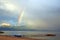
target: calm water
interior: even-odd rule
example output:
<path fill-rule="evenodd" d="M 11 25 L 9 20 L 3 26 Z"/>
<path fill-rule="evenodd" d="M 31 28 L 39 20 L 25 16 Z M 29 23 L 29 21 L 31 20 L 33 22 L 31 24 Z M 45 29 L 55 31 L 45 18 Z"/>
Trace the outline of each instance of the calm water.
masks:
<path fill-rule="evenodd" d="M 25 37 L 33 38 L 40 39 L 40 38 L 50 40 L 60 40 L 60 32 L 52 31 L 16 31 L 16 29 L 10 28 L 8 28 L 0 27 L 0 30 L 4 30 L 6 31 L 2 31 L 5 33 L 1 34 L 0 35 L 13 35 L 11 36 L 16 35 L 25 35 Z M 39 37 L 35 36 L 31 36 L 31 35 L 44 34 L 49 34 L 47 33 L 52 33 L 57 35 L 54 37 L 41 36 L 37 36 Z M 8 31 L 7 32 L 7 30 L 8 30 Z M 9 30 L 10 30 L 10 31 L 9 32 Z M 13 30 L 15 31 L 12 31 Z"/>
<path fill-rule="evenodd" d="M 39 38 L 50 40 L 60 40 L 60 32 L 48 32 L 44 31 L 46 32 L 40 31 L 4 31 L 5 33 L 4 34 L 0 34 L 1 35 L 26 35 L 26 37 L 32 38 L 41 39 Z M 30 35 L 43 34 L 47 34 L 48 33 L 52 33 L 57 35 L 54 37 L 41 36 L 35 37 L 37 36 L 27 36 Z"/>

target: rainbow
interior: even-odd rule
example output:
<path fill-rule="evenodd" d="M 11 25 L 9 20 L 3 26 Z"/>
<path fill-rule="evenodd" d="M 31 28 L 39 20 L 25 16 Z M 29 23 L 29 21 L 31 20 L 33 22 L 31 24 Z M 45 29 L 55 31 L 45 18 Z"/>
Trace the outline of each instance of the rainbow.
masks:
<path fill-rule="evenodd" d="M 18 23 L 17 23 L 19 27 L 24 14 L 24 10 L 21 10 L 20 15 L 18 17 Z"/>

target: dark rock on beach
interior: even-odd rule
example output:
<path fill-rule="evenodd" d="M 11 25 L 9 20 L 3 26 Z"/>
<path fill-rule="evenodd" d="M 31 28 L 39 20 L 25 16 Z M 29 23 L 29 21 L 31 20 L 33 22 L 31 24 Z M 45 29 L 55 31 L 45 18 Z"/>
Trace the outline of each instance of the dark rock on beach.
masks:
<path fill-rule="evenodd" d="M 44 36 L 56 36 L 56 34 L 47 34 Z"/>

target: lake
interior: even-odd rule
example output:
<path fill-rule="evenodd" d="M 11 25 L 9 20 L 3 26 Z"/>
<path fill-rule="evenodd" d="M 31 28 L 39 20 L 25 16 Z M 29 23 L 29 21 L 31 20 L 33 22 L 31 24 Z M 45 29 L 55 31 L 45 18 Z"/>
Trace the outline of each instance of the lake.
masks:
<path fill-rule="evenodd" d="M 53 40 L 60 40 L 60 32 L 53 32 L 49 31 L 51 32 L 45 31 L 46 32 L 42 31 L 2 31 L 5 33 L 1 34 L 0 35 L 12 35 L 10 36 L 19 35 L 25 35 L 25 37 L 34 38 L 38 39 L 42 39 Z M 48 33 L 52 34 L 56 34 L 56 36 L 32 36 L 33 35 L 39 35 L 39 34 L 42 35 L 41 34 L 45 35 L 43 34 L 48 34 Z"/>

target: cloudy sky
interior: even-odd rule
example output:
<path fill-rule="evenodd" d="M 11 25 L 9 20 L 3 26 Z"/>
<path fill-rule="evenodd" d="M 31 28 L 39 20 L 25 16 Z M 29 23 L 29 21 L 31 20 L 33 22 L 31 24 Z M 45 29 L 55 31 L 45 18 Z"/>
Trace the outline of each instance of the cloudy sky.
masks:
<path fill-rule="evenodd" d="M 18 19 L 22 20 L 20 22 L 20 26 L 25 26 L 22 28 L 34 29 L 38 29 L 38 30 L 42 29 L 45 30 L 43 29 L 52 30 L 59 30 L 60 28 L 60 7 L 59 3 L 60 5 L 60 0 L 0 0 L 0 25 L 3 23 L 8 23 L 12 25 L 16 25 L 18 23 Z M 23 15 L 21 19 L 21 16 L 19 19 L 19 15 L 21 14 Z M 23 10 L 22 12 L 20 11 Z M 19 28 L 18 26 L 17 28 Z M 23 13 L 24 14 L 22 14 L 22 13 Z"/>

